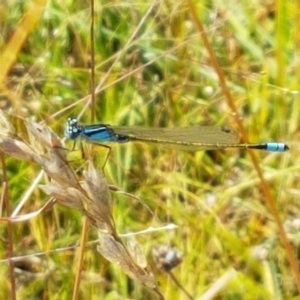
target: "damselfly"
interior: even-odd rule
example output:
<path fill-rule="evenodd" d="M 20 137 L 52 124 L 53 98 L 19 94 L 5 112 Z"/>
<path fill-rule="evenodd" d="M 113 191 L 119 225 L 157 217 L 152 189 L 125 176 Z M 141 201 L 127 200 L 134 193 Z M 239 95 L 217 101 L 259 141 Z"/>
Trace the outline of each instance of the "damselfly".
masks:
<path fill-rule="evenodd" d="M 86 140 L 87 142 L 99 144 L 110 142 L 124 143 L 132 141 L 138 141 L 150 143 L 160 144 L 166 147 L 188 151 L 215 150 L 229 148 L 245 148 L 263 150 L 277 152 L 283 152 L 289 150 L 289 147 L 284 143 L 269 142 L 265 143 L 250 144 L 240 143 L 240 139 L 238 133 L 228 126 L 201 126 L 199 125 L 191 127 L 173 128 L 165 128 L 113 126 L 105 124 L 83 125 L 78 125 L 77 118 L 69 118 L 66 125 L 65 132 L 66 137 L 73 140 L 80 139 Z"/>

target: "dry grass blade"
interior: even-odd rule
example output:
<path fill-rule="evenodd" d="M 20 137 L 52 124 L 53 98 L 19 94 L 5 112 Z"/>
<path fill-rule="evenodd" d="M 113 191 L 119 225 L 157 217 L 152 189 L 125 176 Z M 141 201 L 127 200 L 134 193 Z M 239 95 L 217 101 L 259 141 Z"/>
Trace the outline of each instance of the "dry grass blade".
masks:
<path fill-rule="evenodd" d="M 6 115 L 0 109 L 0 147 L 4 153 L 10 155 L 19 159 L 22 159 L 30 161 L 34 160 L 34 150 L 33 152 L 30 146 L 29 146 L 18 136 L 14 127 L 10 122 Z"/>
<path fill-rule="evenodd" d="M 145 260 L 143 260 L 143 266 L 139 265 L 141 259 L 134 260 L 133 256 L 134 257 L 141 255 L 140 251 L 137 253 L 130 254 L 127 249 L 123 242 L 119 239 L 102 231 L 99 231 L 99 237 L 100 245 L 98 246 L 98 250 L 107 260 L 120 266 L 125 273 L 133 279 L 138 281 L 144 286 L 152 292 L 160 299 L 165 299 L 157 287 L 155 279 L 153 275 L 145 265 Z"/>
<path fill-rule="evenodd" d="M 164 298 L 157 288 L 155 279 L 153 275 L 147 268 L 147 263 L 140 245 L 135 242 L 135 247 L 131 247 L 127 248 L 116 232 L 112 211 L 112 202 L 107 181 L 103 174 L 97 171 L 91 162 L 90 162 L 88 171 L 83 172 L 85 180 L 82 182 L 82 186 L 89 196 L 84 203 L 85 213 L 91 221 L 94 226 L 99 230 L 99 237 L 100 245 L 98 246 L 98 250 L 107 260 L 120 266 L 125 273 L 133 279 L 138 281 L 155 294 L 160 299 Z"/>
<path fill-rule="evenodd" d="M 107 182 L 103 174 L 99 172 L 98 173 L 91 162 L 90 162 L 88 171 L 84 171 L 84 179 L 85 179 L 82 183 L 82 188 L 86 191 L 88 196 L 84 204 L 85 211 L 92 223 L 97 229 L 106 231 L 113 235 L 116 235 L 115 227 L 112 214 L 112 199 L 111 199 Z"/>

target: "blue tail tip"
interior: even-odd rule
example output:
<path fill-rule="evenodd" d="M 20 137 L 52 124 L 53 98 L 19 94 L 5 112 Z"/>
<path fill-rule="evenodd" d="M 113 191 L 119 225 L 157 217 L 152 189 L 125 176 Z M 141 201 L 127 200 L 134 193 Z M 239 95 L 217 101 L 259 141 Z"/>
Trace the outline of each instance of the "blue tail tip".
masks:
<path fill-rule="evenodd" d="M 290 148 L 284 143 L 267 143 L 267 150 L 270 151 L 277 152 L 281 152 L 288 151 Z"/>

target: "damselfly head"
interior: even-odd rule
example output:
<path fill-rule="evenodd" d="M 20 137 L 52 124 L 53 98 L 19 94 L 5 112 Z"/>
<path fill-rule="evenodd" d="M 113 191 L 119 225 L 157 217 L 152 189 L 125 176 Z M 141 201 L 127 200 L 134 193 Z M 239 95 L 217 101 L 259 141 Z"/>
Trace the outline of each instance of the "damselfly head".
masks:
<path fill-rule="evenodd" d="M 77 124 L 78 124 L 78 120 L 75 118 L 68 118 L 65 129 L 64 134 L 68 139 L 75 139 L 80 135 L 81 131 L 78 127 Z"/>

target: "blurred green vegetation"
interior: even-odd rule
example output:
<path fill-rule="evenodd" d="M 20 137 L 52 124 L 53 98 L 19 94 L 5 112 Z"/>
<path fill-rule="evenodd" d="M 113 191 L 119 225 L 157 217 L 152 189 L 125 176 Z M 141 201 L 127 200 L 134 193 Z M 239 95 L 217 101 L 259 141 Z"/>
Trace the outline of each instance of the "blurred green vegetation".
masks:
<path fill-rule="evenodd" d="M 157 270 L 151 258 L 151 250 L 156 244 L 164 243 L 177 247 L 184 255 L 184 261 L 173 272 L 177 279 L 196 300 L 222 276 L 234 268 L 238 275 L 224 285 L 215 299 L 297 299 L 297 287 L 276 227 L 259 186 L 259 180 L 246 150 L 188 153 L 181 153 L 143 144 L 113 145 L 104 171 L 109 183 L 140 198 L 153 211 L 152 215 L 140 202 L 113 192 L 116 227 L 120 233 L 135 232 L 172 223 L 179 227 L 171 231 L 164 230 L 137 236 L 138 241 L 144 246 L 147 257 L 166 299 L 188 299 L 166 273 Z M 144 20 L 152 1 L 97 1 L 95 8 L 95 62 L 96 84 L 102 91 L 96 94 L 95 113 L 97 122 L 119 125 L 160 126 L 170 127 L 200 124 L 228 124 L 236 129 L 235 118 L 226 102 L 210 60 L 192 20 L 187 4 L 182 1 L 158 1 Z M 300 158 L 297 154 L 299 135 L 299 53 L 299 4 L 295 1 L 220 1 L 210 1 L 195 1 L 198 16 L 204 25 L 215 53 L 225 74 L 228 85 L 252 142 L 283 141 L 290 145 L 291 151 L 281 154 L 261 152 L 256 153 L 297 257 L 299 238 L 299 181 Z M 17 59 L 0 91 L 0 107 L 9 113 L 38 121 L 44 121 L 62 137 L 66 118 L 82 114 L 81 123 L 91 123 L 91 110 L 86 105 L 89 93 L 91 58 L 90 26 L 91 18 L 88 1 L 48 1 L 41 18 L 17 55 Z M 14 256 L 30 255 L 37 259 L 29 266 L 20 264 L 16 274 L 18 299 L 71 299 L 78 257 L 77 248 L 34 257 L 37 253 L 78 245 L 82 226 L 82 216 L 74 210 L 57 205 L 50 210 L 29 221 L 13 224 Z M 79 299 L 153 299 L 151 295 L 99 255 L 94 245 L 86 247 Z M 6 157 L 10 208 L 12 212 L 40 173 L 40 167 Z M 37 3 L 30 1 L 9 0 L 0 4 L 1 18 L 0 50 L 3 50 L 29 7 Z M 25 214 L 39 209 L 49 198 L 36 187 L 19 214 Z M 10 292 L 7 262 L 1 262 L 0 275 L 7 280 L 0 281 L 0 299 L 8 299 Z M 7 223 L 0 225 L 1 238 L 0 251 L 1 260 L 7 257 Z M 107 152 L 105 148 L 97 147 L 94 154 L 101 168 Z M 82 163 L 81 151 L 69 154 L 75 166 Z M 89 242 L 97 238 L 96 230 L 89 228 Z"/>

